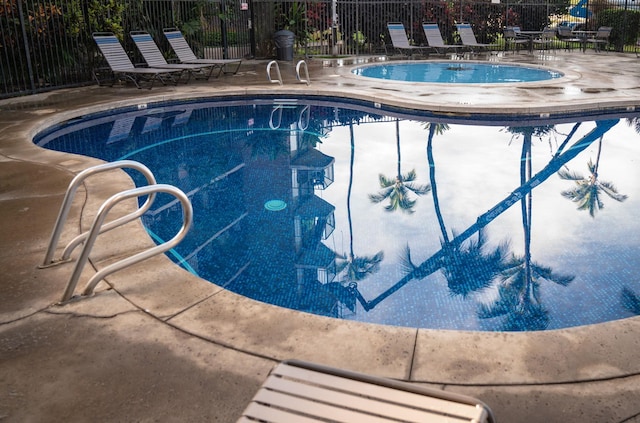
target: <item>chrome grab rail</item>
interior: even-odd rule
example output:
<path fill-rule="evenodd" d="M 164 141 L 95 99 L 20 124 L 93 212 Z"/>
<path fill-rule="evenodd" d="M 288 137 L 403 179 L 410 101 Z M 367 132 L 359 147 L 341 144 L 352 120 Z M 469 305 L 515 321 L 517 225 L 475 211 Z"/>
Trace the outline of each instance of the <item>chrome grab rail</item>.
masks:
<path fill-rule="evenodd" d="M 296 68 L 296 76 L 299 82 L 304 83 L 306 83 L 306 85 L 310 85 L 310 81 L 307 63 L 303 60 L 301 60 L 297 63 Z M 305 78 L 303 79 L 302 80 L 300 72 L 301 68 L 303 69 L 305 74 Z"/>
<path fill-rule="evenodd" d="M 267 69 L 266 69 L 269 82 L 274 83 L 278 83 L 283 86 L 283 82 L 279 66 L 277 62 L 278 61 L 272 60 L 267 65 Z M 271 76 L 271 70 L 274 65 L 275 65 L 276 72 L 277 76 L 277 80 L 274 81 Z"/>
<path fill-rule="evenodd" d="M 83 183 L 85 179 L 94 174 L 114 169 L 130 168 L 137 170 L 145 176 L 149 185 L 156 185 L 155 178 L 151 171 L 145 166 L 138 162 L 126 160 L 116 162 L 108 163 L 91 167 L 79 173 L 71 182 L 67 190 L 56 221 L 43 262 L 39 267 L 44 268 L 69 261 L 69 257 L 74 248 L 86 239 L 88 232 L 83 233 L 72 240 L 65 248 L 61 259 L 55 261 L 53 258 L 63 227 L 65 223 L 78 187 Z M 134 212 L 106 224 L 100 228 L 100 232 L 104 232 L 133 220 L 145 213 L 151 206 L 155 198 L 155 193 L 152 192 L 149 197 L 141 207 Z"/>
<path fill-rule="evenodd" d="M 88 259 L 92 247 L 98 235 L 102 232 L 101 228 L 106 216 L 113 206 L 126 199 L 147 195 L 151 197 L 158 192 L 163 192 L 174 195 L 182 204 L 183 210 L 183 225 L 176 235 L 170 240 L 112 264 L 98 271 L 87 283 L 82 293 L 83 296 L 91 295 L 98 282 L 110 274 L 151 257 L 169 250 L 179 243 L 187 233 L 193 221 L 193 211 L 191 203 L 185 193 L 174 186 L 163 184 L 155 184 L 147 186 L 136 188 L 113 195 L 101 206 L 92 224 L 85 243 L 68 284 L 61 300 L 61 304 L 71 299 L 81 273 Z"/>

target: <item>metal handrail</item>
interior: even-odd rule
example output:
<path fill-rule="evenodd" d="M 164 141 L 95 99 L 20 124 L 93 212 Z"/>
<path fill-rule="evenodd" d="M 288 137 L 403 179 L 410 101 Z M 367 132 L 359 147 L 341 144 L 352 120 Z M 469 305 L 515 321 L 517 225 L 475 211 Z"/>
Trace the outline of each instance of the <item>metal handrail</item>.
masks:
<path fill-rule="evenodd" d="M 266 69 L 269 82 L 274 83 L 279 83 L 279 85 L 283 85 L 283 82 L 279 66 L 277 62 L 278 61 L 272 60 L 267 65 L 267 69 Z M 277 76 L 277 80 L 274 81 L 271 76 L 271 68 L 275 65 L 276 72 Z"/>
<path fill-rule="evenodd" d="M 176 187 L 165 184 L 156 184 L 133 189 L 116 194 L 109 198 L 100 208 L 92 224 L 85 243 L 68 284 L 61 300 L 62 303 L 71 300 L 79 278 L 88 259 L 89 254 L 97 237 L 101 232 L 102 225 L 109 211 L 118 203 L 127 199 L 147 195 L 151 196 L 158 192 L 164 192 L 175 196 L 181 202 L 183 209 L 183 223 L 181 228 L 175 236 L 170 240 L 112 264 L 98 271 L 87 283 L 81 296 L 91 295 L 98 282 L 110 274 L 134 264 L 169 250 L 178 244 L 188 232 L 193 220 L 193 208 L 186 194 Z"/>
<path fill-rule="evenodd" d="M 53 258 L 63 227 L 65 223 L 78 187 L 83 183 L 85 179 L 94 174 L 114 169 L 128 168 L 137 170 L 145 176 L 149 185 L 155 185 L 156 181 L 154 176 L 150 170 L 144 165 L 138 162 L 129 160 L 123 160 L 90 167 L 79 173 L 71 182 L 67 190 L 56 221 L 43 262 L 39 267 L 44 268 L 66 262 L 74 248 L 86 239 L 88 232 L 83 233 L 75 238 L 66 246 L 61 259 L 55 261 Z M 142 206 L 134 212 L 106 224 L 101 227 L 99 231 L 104 232 L 133 220 L 145 213 L 150 207 L 155 199 L 155 193 L 152 193 Z"/>
<path fill-rule="evenodd" d="M 308 67 L 306 61 L 302 60 L 301 60 L 297 63 L 296 68 L 296 76 L 299 82 L 304 83 L 306 83 L 306 85 L 310 85 L 311 82 L 309 76 Z M 302 67 L 305 73 L 305 77 L 303 80 L 301 77 L 300 71 Z"/>

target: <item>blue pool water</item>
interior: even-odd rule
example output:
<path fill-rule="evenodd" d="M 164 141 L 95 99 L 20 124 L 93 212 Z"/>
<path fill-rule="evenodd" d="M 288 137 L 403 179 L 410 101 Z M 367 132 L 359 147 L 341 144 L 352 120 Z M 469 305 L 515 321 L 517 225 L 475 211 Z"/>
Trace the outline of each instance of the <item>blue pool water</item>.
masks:
<path fill-rule="evenodd" d="M 399 326 L 486 331 L 555 329 L 625 318 L 640 313 L 640 155 L 639 114 L 622 112 L 607 116 L 552 116 L 546 119 L 502 116 L 453 118 L 322 97 L 281 99 L 259 98 L 148 105 L 88 116 L 39 134 L 35 142 L 45 148 L 88 155 L 111 161 L 128 158 L 147 164 L 160 183 L 174 184 L 187 193 L 194 206 L 194 224 L 187 238 L 169 256 L 187 270 L 239 294 L 276 305 L 332 317 Z M 154 239 L 171 239 L 181 224 L 181 208 L 160 194 L 156 206 L 142 219 Z M 592 213 L 582 205 L 601 205 Z M 131 173 L 136 183 L 144 183 L 139 175 Z"/>
<path fill-rule="evenodd" d="M 505 83 L 541 81 L 559 78 L 565 76 L 560 72 L 541 68 L 512 65 L 470 62 L 466 61 L 449 61 L 445 62 L 420 62 L 380 64 L 364 66 L 357 68 L 352 71 L 355 75 L 388 80 L 412 82 L 480 84 L 485 83 Z"/>

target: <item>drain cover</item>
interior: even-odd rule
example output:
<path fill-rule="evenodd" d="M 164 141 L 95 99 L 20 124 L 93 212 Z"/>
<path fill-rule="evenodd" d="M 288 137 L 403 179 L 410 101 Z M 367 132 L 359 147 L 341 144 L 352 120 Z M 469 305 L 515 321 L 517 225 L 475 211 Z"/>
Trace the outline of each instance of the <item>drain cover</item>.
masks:
<path fill-rule="evenodd" d="M 280 211 L 286 208 L 287 205 L 285 201 L 279 200 L 268 200 L 264 205 L 265 209 L 271 211 Z"/>

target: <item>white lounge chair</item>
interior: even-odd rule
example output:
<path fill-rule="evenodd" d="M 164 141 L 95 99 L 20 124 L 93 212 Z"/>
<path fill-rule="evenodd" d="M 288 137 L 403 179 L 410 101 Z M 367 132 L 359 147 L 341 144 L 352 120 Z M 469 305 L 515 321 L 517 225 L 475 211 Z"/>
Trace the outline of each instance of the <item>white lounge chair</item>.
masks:
<path fill-rule="evenodd" d="M 194 53 L 181 32 L 179 30 L 172 28 L 165 28 L 163 31 L 165 36 L 176 54 L 181 63 L 191 64 L 212 65 L 219 70 L 216 77 L 223 73 L 236 74 L 239 69 L 243 59 L 210 59 L 198 58 Z M 236 65 L 230 72 L 225 69 L 231 65 Z"/>
<path fill-rule="evenodd" d="M 456 53 L 460 51 L 464 46 L 452 44 L 445 44 L 440 31 L 439 27 L 437 23 L 423 23 L 422 27 L 429 46 L 435 50 L 439 54 L 445 54 L 448 52 L 452 52 Z"/>
<path fill-rule="evenodd" d="M 391 39 L 394 49 L 401 53 L 407 53 L 410 57 L 414 52 L 423 53 L 429 50 L 428 48 L 420 46 L 411 45 L 408 40 L 404 26 L 402 23 L 388 23 L 387 26 Z"/>
<path fill-rule="evenodd" d="M 498 46 L 494 44 L 479 43 L 477 40 L 473 30 L 469 23 L 460 23 L 456 25 L 459 35 L 461 39 L 462 45 L 469 47 L 474 52 L 481 50 L 488 51 Z"/>
<path fill-rule="evenodd" d="M 492 412 L 486 404 L 474 398 L 436 389 L 419 386 L 412 384 L 338 369 L 306 362 L 292 360 L 280 363 L 272 370 L 264 383 L 247 407 L 238 421 L 239 423 L 258 422 L 408 422 L 495 422 Z"/>
<path fill-rule="evenodd" d="M 143 81 L 151 82 L 147 88 L 151 89 L 156 79 L 165 85 L 165 77 L 176 84 L 182 75 L 183 70 L 135 67 L 119 40 L 112 32 L 95 32 L 92 35 L 98 47 L 108 64 L 110 69 L 114 76 L 113 84 L 117 80 L 123 78 L 132 82 L 139 88 L 143 87 L 139 84 Z"/>
<path fill-rule="evenodd" d="M 209 79 L 214 69 L 213 65 L 184 64 L 178 63 L 168 63 L 150 34 L 144 31 L 131 31 L 130 35 L 136 46 L 142 55 L 149 67 L 167 69 L 181 70 L 186 72 L 190 75 L 203 75 L 205 79 Z"/>

